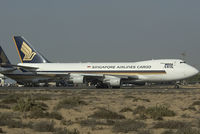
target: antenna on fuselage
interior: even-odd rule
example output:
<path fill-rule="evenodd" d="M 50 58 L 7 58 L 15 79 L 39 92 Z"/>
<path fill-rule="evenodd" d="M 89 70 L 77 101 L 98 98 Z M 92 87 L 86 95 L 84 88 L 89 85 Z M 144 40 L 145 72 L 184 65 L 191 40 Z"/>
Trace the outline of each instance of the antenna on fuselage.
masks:
<path fill-rule="evenodd" d="M 185 50 L 182 54 L 181 52 L 181 56 L 184 61 L 186 60 L 186 53 Z"/>

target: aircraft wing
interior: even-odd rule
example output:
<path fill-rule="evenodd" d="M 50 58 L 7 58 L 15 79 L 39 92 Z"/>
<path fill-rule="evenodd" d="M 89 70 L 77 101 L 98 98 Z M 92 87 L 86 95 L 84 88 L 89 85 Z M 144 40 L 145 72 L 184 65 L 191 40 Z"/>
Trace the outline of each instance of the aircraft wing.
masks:
<path fill-rule="evenodd" d="M 3 64 L 0 64 L 1 67 L 17 67 L 25 69 L 35 69 L 35 70 L 39 68 L 35 67 L 25 66 L 17 65 L 7 64 L 1 63 Z"/>
<path fill-rule="evenodd" d="M 122 79 L 133 80 L 137 80 L 140 78 L 136 75 L 131 76 L 121 75 L 115 75 L 99 74 L 86 74 L 82 73 L 84 74 L 75 74 L 76 76 L 79 75 L 77 76 L 82 76 L 86 78 L 93 79 L 97 79 L 101 80 L 105 78 L 106 76 L 110 76 Z M 49 73 L 45 73 L 45 75 L 47 75 L 62 79 L 64 79 L 69 78 L 69 77 L 74 75 L 74 73 L 69 73 L 65 72 L 67 73 L 63 73 L 57 74 L 59 73 L 53 73 L 53 74 L 51 73 L 47 74 Z M 38 74 L 42 74 L 44 73 L 36 73 Z"/>
<path fill-rule="evenodd" d="M 111 76 L 117 77 L 123 79 L 127 79 L 136 80 L 140 78 L 136 75 L 129 76 L 123 75 L 113 75 Z"/>
<path fill-rule="evenodd" d="M 12 65 L 15 67 L 27 70 L 31 71 L 31 72 L 36 70 L 37 69 L 39 68 L 35 67 L 25 66 L 17 65 Z"/>
<path fill-rule="evenodd" d="M 80 74 L 81 76 L 92 77 L 100 77 L 111 76 L 120 78 L 129 79 L 138 79 L 140 78 L 136 75 L 129 76 L 125 75 L 115 75 L 101 74 Z"/>
<path fill-rule="evenodd" d="M 39 68 L 35 67 L 25 66 L 18 65 L 6 64 L 2 63 L 1 65 L 0 63 L 0 67 L 4 68 L 12 68 L 13 70 L 13 71 L 18 69 L 24 71 L 29 72 L 33 72 L 37 71 L 35 70 Z M 11 70 L 12 69 L 10 69 L 10 70 Z"/>
<path fill-rule="evenodd" d="M 122 79 L 131 80 L 137 80 L 140 78 L 136 75 L 131 76 L 121 75 L 115 75 L 101 74 L 81 74 L 81 76 L 83 76 L 87 78 L 94 79 L 103 79 L 107 76 L 110 76 Z"/>

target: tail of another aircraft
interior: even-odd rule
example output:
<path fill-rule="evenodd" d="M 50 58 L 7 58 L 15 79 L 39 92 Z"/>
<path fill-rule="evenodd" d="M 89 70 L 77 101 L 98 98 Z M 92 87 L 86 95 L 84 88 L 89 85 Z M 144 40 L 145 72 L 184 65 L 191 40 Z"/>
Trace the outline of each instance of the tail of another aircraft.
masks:
<path fill-rule="evenodd" d="M 0 64 L 10 65 L 11 64 L 9 60 L 6 55 L 1 46 L 0 47 Z"/>
<path fill-rule="evenodd" d="M 15 43 L 15 45 L 17 49 L 20 59 L 22 63 L 48 63 L 49 61 L 43 56 L 32 47 L 24 38 L 25 37 L 19 36 L 14 36 L 13 39 Z"/>

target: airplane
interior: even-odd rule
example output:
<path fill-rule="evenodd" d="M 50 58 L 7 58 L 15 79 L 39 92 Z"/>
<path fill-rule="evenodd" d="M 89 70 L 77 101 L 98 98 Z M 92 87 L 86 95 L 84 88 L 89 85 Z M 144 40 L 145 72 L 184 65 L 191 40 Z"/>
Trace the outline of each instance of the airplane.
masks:
<path fill-rule="evenodd" d="M 20 74 L 10 72 L 9 74 L 3 74 L 15 80 L 19 83 L 25 83 L 25 85 L 30 85 L 34 83 L 55 81 L 58 82 L 62 80 L 76 84 L 84 84 L 93 85 L 97 88 L 119 88 L 123 84 L 139 84 L 149 82 L 160 82 L 177 81 L 189 78 L 199 73 L 197 69 L 192 66 L 187 64 L 185 61 L 178 59 L 165 59 L 151 60 L 135 62 L 129 62 L 107 63 L 54 63 L 50 62 L 42 55 L 32 47 L 28 41 L 24 37 L 20 36 L 14 36 L 13 39 L 18 52 L 21 63 L 19 63 L 16 65 L 12 65 L 9 63 L 3 63 L 4 67 L 9 66 L 13 68 L 17 68 L 17 71 L 21 71 Z"/>
<path fill-rule="evenodd" d="M 18 84 L 28 86 L 33 86 L 33 83 L 35 86 L 39 84 L 38 82 L 40 81 L 41 82 L 47 82 L 45 81 L 50 80 L 48 76 L 48 78 L 45 76 L 39 76 L 35 74 L 37 73 L 30 71 L 30 68 L 22 67 L 21 67 L 17 65 L 12 65 L 9 60 L 2 48 L 0 45 L 0 73 L 7 77 L 12 79 L 16 81 Z M 25 70 L 28 69 L 28 71 Z M 52 79 L 51 81 L 53 81 Z"/>

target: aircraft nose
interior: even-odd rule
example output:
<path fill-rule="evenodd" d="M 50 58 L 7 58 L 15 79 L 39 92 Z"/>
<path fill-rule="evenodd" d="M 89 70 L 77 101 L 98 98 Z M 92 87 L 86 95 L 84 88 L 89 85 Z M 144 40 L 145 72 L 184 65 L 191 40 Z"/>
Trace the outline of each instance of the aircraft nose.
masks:
<path fill-rule="evenodd" d="M 195 67 L 194 70 L 195 75 L 199 73 L 199 69 L 198 71 Z"/>
<path fill-rule="evenodd" d="M 190 69 L 190 71 L 192 75 L 193 76 L 199 73 L 199 69 L 198 71 L 196 68 L 191 66 Z"/>
<path fill-rule="evenodd" d="M 184 73 L 183 73 L 186 79 L 187 78 L 194 76 L 200 72 L 196 69 L 196 68 L 192 66 L 187 64 L 184 68 Z"/>

